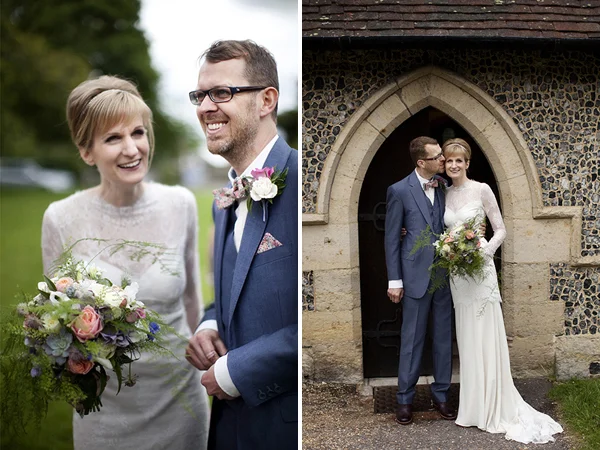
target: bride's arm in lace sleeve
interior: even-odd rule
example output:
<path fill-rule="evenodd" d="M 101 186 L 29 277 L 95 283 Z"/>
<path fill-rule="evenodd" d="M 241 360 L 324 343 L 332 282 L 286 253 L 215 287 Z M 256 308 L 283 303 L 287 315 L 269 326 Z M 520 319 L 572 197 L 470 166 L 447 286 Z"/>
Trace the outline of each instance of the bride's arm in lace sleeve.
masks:
<path fill-rule="evenodd" d="M 503 242 L 506 236 L 506 229 L 501 214 L 496 198 L 488 184 L 482 184 L 481 191 L 481 198 L 485 213 L 491 224 L 494 232 L 493 236 L 483 251 L 489 256 L 492 257 Z"/>
<path fill-rule="evenodd" d="M 201 300 L 201 291 L 200 272 L 198 250 L 198 221 L 196 199 L 190 191 L 188 196 L 186 196 L 186 205 L 188 210 L 187 221 L 187 235 L 185 247 L 185 274 L 186 284 L 183 298 L 187 321 L 191 331 L 194 332 L 203 314 L 203 304 Z"/>
<path fill-rule="evenodd" d="M 43 267 L 44 273 L 51 278 L 54 274 L 48 272 L 52 267 L 54 262 L 58 259 L 64 250 L 62 239 L 55 215 L 55 209 L 52 204 L 46 209 L 43 217 L 42 224 L 41 242 Z"/>

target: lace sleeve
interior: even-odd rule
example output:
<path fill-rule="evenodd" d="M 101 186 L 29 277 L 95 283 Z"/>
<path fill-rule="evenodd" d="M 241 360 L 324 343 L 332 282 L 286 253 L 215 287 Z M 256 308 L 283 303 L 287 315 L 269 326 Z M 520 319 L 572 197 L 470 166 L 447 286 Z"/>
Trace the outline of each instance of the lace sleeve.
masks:
<path fill-rule="evenodd" d="M 201 300 L 201 295 L 200 272 L 198 250 L 198 222 L 196 201 L 194 195 L 188 192 L 189 196 L 186 196 L 187 218 L 187 234 L 185 248 L 185 275 L 186 283 L 183 300 L 188 324 L 192 333 L 196 329 L 203 314 L 203 304 Z"/>
<path fill-rule="evenodd" d="M 60 232 L 54 216 L 54 209 L 51 204 L 46 210 L 43 217 L 42 224 L 41 242 L 43 266 L 44 274 L 51 277 L 55 274 L 49 273 L 49 271 L 53 264 L 63 252 L 63 244 Z"/>
<path fill-rule="evenodd" d="M 489 256 L 493 256 L 504 240 L 506 236 L 506 230 L 498 204 L 494 194 L 488 184 L 482 184 L 481 193 L 481 199 L 485 213 L 491 224 L 494 232 L 493 236 L 484 250 L 485 253 Z"/>

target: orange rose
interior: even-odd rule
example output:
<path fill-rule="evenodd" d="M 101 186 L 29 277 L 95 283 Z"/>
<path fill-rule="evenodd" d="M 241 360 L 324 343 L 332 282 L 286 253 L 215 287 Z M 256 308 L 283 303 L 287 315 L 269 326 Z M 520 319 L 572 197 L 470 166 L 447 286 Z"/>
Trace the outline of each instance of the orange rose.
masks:
<path fill-rule="evenodd" d="M 81 356 L 71 355 L 67 362 L 67 367 L 69 371 L 75 374 L 87 374 L 94 366 L 94 362 L 86 359 Z"/>
<path fill-rule="evenodd" d="M 66 289 L 74 283 L 73 279 L 69 277 L 63 277 L 56 281 L 55 285 L 57 289 L 57 291 L 64 293 L 66 292 Z"/>

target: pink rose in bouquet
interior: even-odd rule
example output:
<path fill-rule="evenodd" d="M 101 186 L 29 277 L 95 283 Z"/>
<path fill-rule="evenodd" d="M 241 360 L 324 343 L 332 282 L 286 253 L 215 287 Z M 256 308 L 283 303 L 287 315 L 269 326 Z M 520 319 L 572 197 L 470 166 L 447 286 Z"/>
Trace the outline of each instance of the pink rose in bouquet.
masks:
<path fill-rule="evenodd" d="M 102 322 L 100 317 L 93 307 L 87 305 L 80 314 L 70 325 L 75 335 L 80 342 L 85 342 L 86 340 L 95 338 L 103 328 Z"/>

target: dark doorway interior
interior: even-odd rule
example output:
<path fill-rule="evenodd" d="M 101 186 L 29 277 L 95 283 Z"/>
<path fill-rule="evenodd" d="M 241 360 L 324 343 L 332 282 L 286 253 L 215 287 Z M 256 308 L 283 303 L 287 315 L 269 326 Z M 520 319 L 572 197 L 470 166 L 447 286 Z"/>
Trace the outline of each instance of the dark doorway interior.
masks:
<path fill-rule="evenodd" d="M 382 145 L 371 162 L 362 186 L 359 202 L 359 240 L 361 287 L 361 300 L 363 339 L 363 365 L 365 378 L 397 376 L 400 333 L 402 317 L 401 307 L 391 302 L 387 297 L 387 276 L 384 249 L 384 236 L 387 188 L 392 184 L 409 175 L 414 169 L 408 150 L 409 143 L 413 138 L 424 135 L 433 137 L 441 144 L 447 139 L 455 137 L 463 138 L 470 144 L 472 151 L 472 159 L 469 170 L 470 178 L 489 184 L 498 199 L 498 190 L 493 173 L 485 157 L 475 142 L 461 126 L 447 115 L 437 109 L 430 107 L 418 113 L 398 127 Z M 427 344 L 422 366 L 422 375 L 431 375 L 431 347 Z M 492 234 L 491 228 L 488 224 L 488 235 Z"/>

